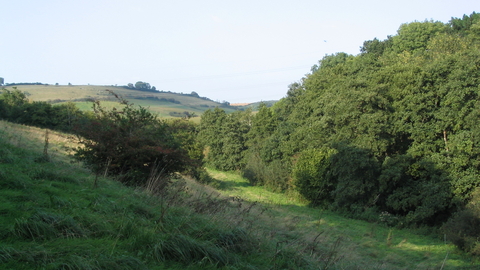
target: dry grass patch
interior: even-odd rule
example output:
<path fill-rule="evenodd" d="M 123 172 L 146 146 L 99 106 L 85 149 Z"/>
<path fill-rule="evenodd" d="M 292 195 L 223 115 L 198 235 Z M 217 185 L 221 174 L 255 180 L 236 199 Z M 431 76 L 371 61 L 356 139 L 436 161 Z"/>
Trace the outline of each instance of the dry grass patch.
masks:
<path fill-rule="evenodd" d="M 66 157 L 72 154 L 72 149 L 78 146 L 73 135 L 67 134 L 46 129 L 16 124 L 0 120 L 0 132 L 5 134 L 2 138 L 12 145 L 20 148 L 32 150 L 38 152 L 44 152 L 46 150 L 49 157 L 54 161 L 65 161 Z M 45 141 L 47 137 L 48 141 Z"/>

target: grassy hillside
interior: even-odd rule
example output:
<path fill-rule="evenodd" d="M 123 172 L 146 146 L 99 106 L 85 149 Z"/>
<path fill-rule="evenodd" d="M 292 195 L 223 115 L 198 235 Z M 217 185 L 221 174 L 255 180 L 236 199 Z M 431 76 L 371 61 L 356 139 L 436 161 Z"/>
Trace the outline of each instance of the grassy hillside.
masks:
<path fill-rule="evenodd" d="M 68 102 L 72 102 L 77 103 L 79 107 L 86 110 L 91 109 L 91 105 L 84 100 L 89 99 L 93 99 L 115 101 L 114 97 L 104 90 L 108 89 L 111 90 L 137 105 L 148 107 L 153 111 L 164 117 L 171 117 L 171 112 L 182 113 L 186 111 L 193 112 L 197 115 L 201 115 L 206 109 L 223 106 L 221 103 L 192 96 L 165 92 L 149 92 L 127 89 L 123 87 L 109 86 L 79 85 L 66 86 L 64 85 L 18 85 L 14 86 L 7 86 L 4 89 L 11 90 L 15 87 L 19 90 L 26 93 L 30 101 L 44 101 L 57 103 Z M 232 108 L 222 107 L 228 111 L 235 111 Z"/>
<path fill-rule="evenodd" d="M 263 103 L 268 107 L 270 107 L 274 105 L 279 100 L 271 100 L 267 101 L 263 101 L 251 103 L 241 103 L 231 104 L 231 106 L 233 106 L 239 109 L 245 110 L 247 109 L 251 109 L 254 111 L 258 111 L 258 109 L 259 105 Z"/>
<path fill-rule="evenodd" d="M 158 195 L 145 190 L 128 188 L 108 178 L 102 178 L 98 188 L 93 188 L 94 175 L 69 159 L 66 155 L 74 144 L 67 135 L 49 131 L 49 144 L 45 143 L 46 130 L 0 122 L 0 269 L 477 269 L 478 264 L 463 256 L 452 246 L 422 231 L 415 232 L 388 228 L 380 224 L 373 224 L 344 218 L 329 212 L 307 207 L 303 202 L 256 187 L 249 186 L 248 181 L 233 173 L 226 173 L 211 170 L 217 189 L 199 184 L 189 179 L 179 178 L 174 181 L 169 191 Z"/>

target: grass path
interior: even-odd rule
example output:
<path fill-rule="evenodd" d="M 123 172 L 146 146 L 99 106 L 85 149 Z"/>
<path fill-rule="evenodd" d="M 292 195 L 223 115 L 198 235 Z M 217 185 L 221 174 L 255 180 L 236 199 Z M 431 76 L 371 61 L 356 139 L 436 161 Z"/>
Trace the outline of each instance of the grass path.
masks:
<path fill-rule="evenodd" d="M 251 186 L 246 179 L 235 173 L 222 172 L 209 169 L 209 173 L 217 180 L 218 191 L 224 195 L 240 197 L 247 201 L 260 203 L 268 208 L 269 215 L 265 220 L 265 226 L 271 226 L 276 233 L 288 235 L 288 237 L 308 239 L 332 250 L 335 249 L 337 256 L 331 260 L 337 260 L 336 265 L 340 269 L 347 268 L 353 260 L 360 266 L 369 266 L 369 269 L 478 269 L 479 264 L 465 257 L 450 244 L 446 244 L 439 233 L 428 231 L 428 229 L 412 231 L 414 230 L 390 228 L 384 225 L 346 218 L 334 213 L 316 208 L 308 207 L 306 202 L 290 198 L 282 194 L 270 192 L 261 187 Z"/>

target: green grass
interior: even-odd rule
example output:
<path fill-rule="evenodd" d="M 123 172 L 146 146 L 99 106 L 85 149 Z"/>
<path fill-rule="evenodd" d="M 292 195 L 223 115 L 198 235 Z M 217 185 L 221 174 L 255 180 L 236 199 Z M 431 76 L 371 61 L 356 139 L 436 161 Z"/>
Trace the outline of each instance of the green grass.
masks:
<path fill-rule="evenodd" d="M 50 131 L 49 161 L 42 159 L 45 130 L 10 124 L 0 121 L 0 269 L 440 269 L 447 253 L 444 269 L 477 269 L 477 264 L 437 237 L 407 230 L 390 229 L 384 226 L 345 218 L 330 212 L 308 207 L 306 202 L 251 186 L 237 174 L 209 170 L 216 180 L 217 189 L 199 184 L 188 178 L 177 178 L 168 191 L 158 196 L 139 188 L 128 188 L 111 179 L 101 177 L 98 188 L 93 187 L 95 176 L 70 160 L 64 147 L 72 147 L 73 142 L 64 141 L 66 135 Z"/>
<path fill-rule="evenodd" d="M 274 218 L 264 220 L 265 227 L 274 226 L 270 222 L 283 223 L 283 233 L 311 238 L 321 234 L 318 238 L 325 246 L 333 246 L 339 241 L 338 251 L 342 254 L 342 258 L 335 265 L 341 269 L 382 269 L 439 269 L 444 262 L 444 269 L 478 269 L 480 262 L 467 257 L 455 248 L 452 244 L 444 242 L 442 235 L 428 228 L 414 230 L 390 228 L 383 224 L 369 223 L 364 221 L 345 218 L 335 213 L 317 208 L 309 207 L 306 202 L 298 198 L 296 194 L 290 195 L 270 192 L 260 187 L 251 186 L 248 181 L 235 172 L 223 172 L 209 169 L 209 173 L 217 180 L 215 185 L 224 196 L 241 197 L 250 202 L 258 202 L 268 208 L 269 215 Z"/>
<path fill-rule="evenodd" d="M 101 178 L 98 188 L 93 187 L 94 175 L 82 168 L 70 163 L 68 156 L 58 156 L 47 161 L 37 158 L 42 155 L 42 130 L 0 122 L 0 269 L 269 269 L 272 260 L 278 269 L 292 269 L 298 267 L 305 269 L 313 268 L 314 262 L 298 253 L 291 246 L 280 253 L 275 248 L 275 243 L 261 237 L 263 233 L 255 230 L 254 224 L 259 212 L 239 202 L 216 196 L 207 188 L 187 179 L 177 179 L 168 191 L 158 196 L 139 188 L 128 188 L 111 179 Z M 50 148 L 62 148 L 54 138 L 62 138 L 61 134 L 51 132 Z M 186 180 L 190 188 L 186 189 Z M 296 259 L 291 261 L 293 254 Z"/>

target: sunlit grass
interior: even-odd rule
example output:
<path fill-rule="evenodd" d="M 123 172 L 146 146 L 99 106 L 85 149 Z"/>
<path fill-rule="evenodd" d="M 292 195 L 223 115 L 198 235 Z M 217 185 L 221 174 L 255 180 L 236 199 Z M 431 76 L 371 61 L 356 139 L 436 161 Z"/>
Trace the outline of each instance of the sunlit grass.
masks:
<path fill-rule="evenodd" d="M 6 89 L 11 90 L 15 87 L 22 92 L 26 92 L 28 100 L 35 101 L 45 101 L 49 102 L 53 101 L 74 102 L 81 110 L 88 111 L 92 110 L 91 102 L 80 101 L 83 99 L 95 99 L 102 100 L 102 103 L 108 108 L 120 106 L 112 100 L 113 97 L 105 90 L 109 89 L 134 104 L 149 108 L 153 112 L 158 113 L 160 117 L 171 118 L 169 112 L 176 112 L 180 113 L 186 111 L 195 113 L 200 116 L 205 110 L 215 108 L 221 104 L 208 100 L 196 98 L 191 96 L 165 92 L 150 92 L 127 89 L 122 87 L 112 86 L 82 85 L 21 85 L 16 86 L 6 86 Z M 179 104 L 160 100 L 163 99 L 175 99 Z M 227 112 L 231 112 L 235 111 L 234 109 L 224 108 Z M 157 99 L 147 99 L 149 98 L 159 98 Z"/>
<path fill-rule="evenodd" d="M 329 211 L 310 207 L 305 201 L 289 198 L 283 194 L 270 192 L 261 187 L 251 186 L 248 181 L 235 172 L 225 172 L 209 169 L 209 173 L 218 181 L 216 185 L 219 191 L 226 196 L 240 196 L 246 200 L 259 202 L 270 206 L 270 212 L 276 221 L 286 226 L 290 234 L 297 234 L 307 238 L 315 238 L 320 232 L 323 243 L 331 246 L 337 239 L 341 239 L 341 250 L 346 251 L 344 260 L 337 263 L 339 267 L 343 265 L 348 269 L 352 261 L 357 261 L 359 265 L 370 265 L 372 269 L 439 269 L 445 260 L 445 269 L 462 266 L 466 269 L 475 269 L 476 263 L 471 262 L 457 251 L 453 245 L 443 242 L 440 235 L 424 235 L 422 231 L 403 229 L 390 228 L 382 224 L 370 223 L 364 221 L 345 218 Z"/>
<path fill-rule="evenodd" d="M 262 187 L 258 186 L 254 186 L 250 185 L 249 181 L 236 173 L 231 173 L 218 171 L 210 168 L 208 170 L 212 177 L 220 181 L 218 188 L 220 192 L 228 194 L 231 196 L 239 196 L 247 200 L 260 202 L 268 204 L 279 205 L 284 205 L 307 206 L 306 202 L 298 199 L 287 196 L 284 194 L 271 192 Z"/>
<path fill-rule="evenodd" d="M 48 136 L 48 144 L 46 150 L 50 158 L 54 161 L 68 161 L 72 160 L 67 156 L 72 153 L 72 148 L 75 148 L 79 146 L 74 136 L 70 134 L 33 127 L 14 124 L 6 121 L 0 120 L 0 134 L 3 140 L 19 148 L 31 150 L 41 153 L 45 151 L 45 137 Z"/>

